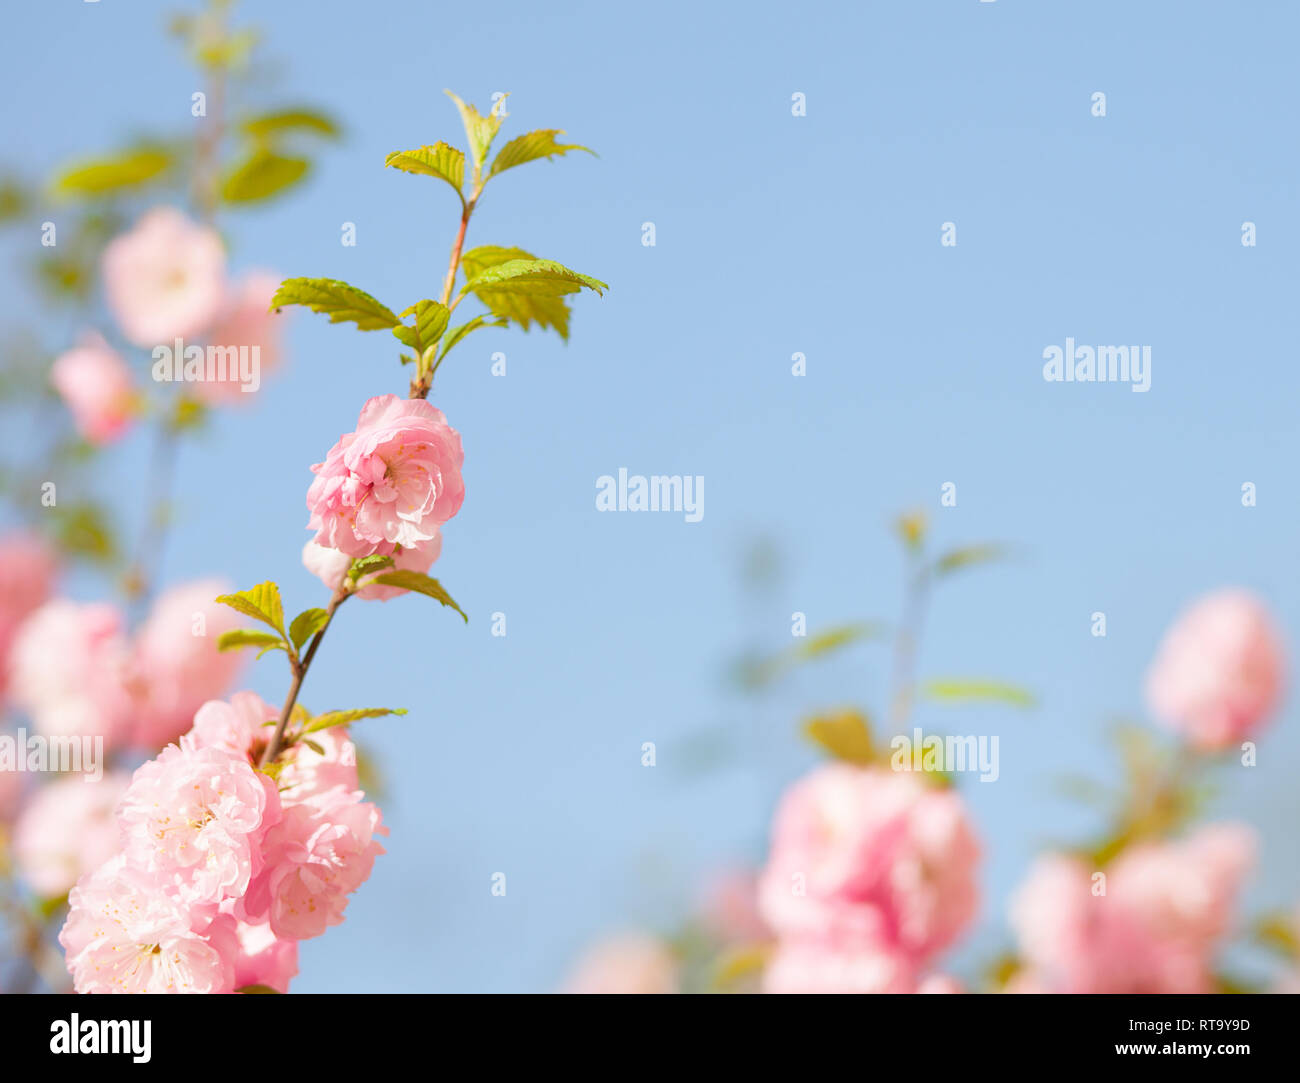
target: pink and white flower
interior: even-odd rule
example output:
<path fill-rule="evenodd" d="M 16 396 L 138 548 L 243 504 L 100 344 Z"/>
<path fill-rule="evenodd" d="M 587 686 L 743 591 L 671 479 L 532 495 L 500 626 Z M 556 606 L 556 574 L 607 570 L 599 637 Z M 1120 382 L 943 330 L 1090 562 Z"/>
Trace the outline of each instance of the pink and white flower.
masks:
<path fill-rule="evenodd" d="M 13 532 L 0 538 L 0 693 L 5 692 L 8 676 L 10 651 L 20 625 L 48 599 L 57 573 L 57 562 L 53 550 L 37 535 L 26 532 Z"/>
<path fill-rule="evenodd" d="M 108 305 L 124 334 L 135 346 L 152 347 L 199 335 L 216 317 L 224 292 L 225 253 L 217 231 L 194 223 L 175 208 L 163 207 L 147 212 L 132 229 L 109 243 L 102 256 L 102 269 Z"/>
<path fill-rule="evenodd" d="M 79 345 L 61 354 L 53 363 L 50 374 L 51 382 L 71 412 L 79 433 L 92 444 L 103 445 L 120 437 L 128 429 L 135 410 L 135 397 L 130 370 L 125 361 L 97 334 L 92 333 Z"/>
<path fill-rule="evenodd" d="M 353 557 L 394 553 L 395 547 L 414 548 L 433 539 L 439 526 L 456 514 L 464 499 L 464 486 L 461 473 L 464 455 L 459 434 L 447 424 L 443 413 L 424 400 L 406 400 L 391 394 L 370 399 L 361 411 L 356 431 L 343 436 L 327 455 L 326 460 L 311 467 L 317 476 L 308 489 L 309 528 L 317 531 L 314 541 Z"/>
<path fill-rule="evenodd" d="M 14 854 L 18 870 L 27 884 L 43 898 L 57 898 L 66 894 L 81 876 L 96 869 L 118 853 L 120 845 L 115 809 L 129 782 L 129 776 L 123 772 L 111 772 L 96 780 L 77 775 L 60 778 L 39 787 L 28 801 L 15 825 Z"/>
<path fill-rule="evenodd" d="M 1210 750 L 1221 749 L 1249 737 L 1274 713 L 1281 697 L 1285 667 L 1284 652 L 1279 634 L 1266 608 L 1253 595 L 1241 590 L 1220 590 L 1201 598 L 1177 618 L 1162 642 L 1146 677 L 1147 700 L 1153 713 L 1170 728 L 1184 736 L 1194 747 Z"/>

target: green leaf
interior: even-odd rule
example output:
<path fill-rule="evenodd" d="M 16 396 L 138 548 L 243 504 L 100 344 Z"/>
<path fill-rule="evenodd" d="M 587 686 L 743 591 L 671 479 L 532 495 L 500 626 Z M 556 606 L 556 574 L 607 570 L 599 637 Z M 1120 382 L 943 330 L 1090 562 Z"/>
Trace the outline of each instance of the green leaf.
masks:
<path fill-rule="evenodd" d="M 1033 707 L 1036 701 L 1033 695 L 1025 689 L 1007 683 L 977 679 L 937 679 L 924 682 L 921 688 L 927 697 L 937 701 L 955 703 L 990 701 L 1002 702 L 1021 708 Z"/>
<path fill-rule="evenodd" d="M 562 155 L 570 151 L 579 150 L 595 155 L 589 148 L 576 144 L 558 144 L 554 137 L 565 133 L 561 130 L 538 130 L 517 137 L 505 144 L 497 154 L 489 172 L 489 177 L 495 176 L 507 169 L 541 158 L 549 158 L 555 155 Z"/>
<path fill-rule="evenodd" d="M 304 728 L 303 733 L 311 733 L 363 719 L 392 715 L 404 715 L 408 712 L 404 709 L 368 708 L 326 712 L 311 719 Z"/>
<path fill-rule="evenodd" d="M 969 546 L 955 549 L 939 557 L 935 562 L 933 569 L 935 576 L 942 576 L 971 565 L 990 562 L 1003 558 L 1006 554 L 1005 546 L 994 543 L 988 543 Z"/>
<path fill-rule="evenodd" d="M 303 131 L 333 139 L 339 138 L 340 130 L 335 121 L 327 115 L 311 109 L 300 108 L 274 111 L 248 118 L 240 125 L 246 135 L 259 140 L 268 140 L 288 131 Z"/>
<path fill-rule="evenodd" d="M 863 766 L 871 764 L 875 758 L 869 720 L 864 714 L 852 709 L 815 716 L 806 722 L 803 729 L 805 735 L 837 759 L 854 764 Z"/>
<path fill-rule="evenodd" d="M 608 288 L 605 284 L 570 271 L 559 264 L 537 259 L 521 249 L 484 246 L 465 253 L 462 263 L 467 281 L 461 292 L 472 291 L 496 316 L 517 322 L 526 331 L 534 320 L 542 329 L 553 328 L 567 340 L 570 312 L 563 296 L 578 291 L 585 285 L 593 289 Z"/>
<path fill-rule="evenodd" d="M 476 182 L 491 145 L 500 126 L 501 120 L 499 113 L 504 106 L 506 98 L 505 94 L 498 99 L 487 116 L 481 115 L 473 105 L 467 104 L 451 91 L 444 91 L 457 106 L 465 129 Z"/>
<path fill-rule="evenodd" d="M 576 293 L 585 287 L 601 294 L 609 286 L 597 279 L 574 271 L 554 261 L 530 258 L 515 258 L 498 263 L 481 271 L 462 288 L 462 294 L 471 291 L 481 295 L 485 290 L 501 290 L 545 296 L 557 296 Z"/>
<path fill-rule="evenodd" d="M 65 170 L 56 177 L 53 187 L 57 194 L 79 196 L 99 196 L 117 193 L 123 190 L 141 186 L 159 176 L 171 166 L 171 156 L 159 148 L 137 148 L 114 155 L 84 161 Z"/>
<path fill-rule="evenodd" d="M 259 148 L 226 176 L 222 188 L 222 198 L 229 203 L 245 203 L 265 200 L 281 193 L 299 182 L 310 169 L 310 161 L 304 158 L 285 156 L 264 148 Z"/>
<path fill-rule="evenodd" d="M 218 652 L 239 649 L 246 647 L 258 647 L 270 649 L 283 649 L 285 645 L 283 639 L 277 634 L 249 629 L 235 629 L 223 633 L 218 637 L 217 644 Z"/>
<path fill-rule="evenodd" d="M 421 356 L 428 348 L 436 343 L 446 329 L 449 319 L 449 310 L 441 303 L 429 300 L 421 300 L 402 312 L 400 316 L 405 317 L 414 313 L 416 320 L 414 328 L 402 323 L 391 329 L 394 336 Z"/>
<path fill-rule="evenodd" d="M 1300 960 L 1300 925 L 1293 916 L 1285 912 L 1272 912 L 1264 915 L 1257 919 L 1253 927 L 1253 939 L 1258 943 L 1293 960 Z"/>
<path fill-rule="evenodd" d="M 407 151 L 392 152 L 385 157 L 385 165 L 408 173 L 438 178 L 448 183 L 461 195 L 464 175 L 464 153 L 442 141 Z"/>
<path fill-rule="evenodd" d="M 273 581 L 266 581 L 250 589 L 232 594 L 218 596 L 214 601 L 228 606 L 245 615 L 267 624 L 280 633 L 282 639 L 285 635 L 283 620 L 283 608 L 278 586 Z"/>
<path fill-rule="evenodd" d="M 508 319 L 503 316 L 492 317 L 480 315 L 475 317 L 466 323 L 451 329 L 444 337 L 442 341 L 441 354 L 444 358 L 450 350 L 469 334 L 478 328 L 486 326 L 497 327 L 503 327 L 508 323 Z"/>
<path fill-rule="evenodd" d="M 328 314 L 332 323 L 353 321 L 361 330 L 378 330 L 397 326 L 402 322 L 391 310 L 367 293 L 342 281 L 323 278 L 291 278 L 282 282 L 271 302 L 272 309 L 291 304 L 303 305 L 318 313 Z"/>
<path fill-rule="evenodd" d="M 752 687 L 759 687 L 775 680 L 802 663 L 820 658 L 852 644 L 868 640 L 878 639 L 884 634 L 884 626 L 877 623 L 852 623 L 833 627 L 808 638 L 804 641 L 765 660 L 747 663 L 742 670 L 743 682 Z"/>
<path fill-rule="evenodd" d="M 348 576 L 355 582 L 368 575 L 394 564 L 394 557 L 380 554 L 372 554 L 365 557 L 355 559 L 350 566 Z"/>
<path fill-rule="evenodd" d="M 236 993 L 240 994 L 261 995 L 269 994 L 280 995 L 279 991 L 268 985 L 262 984 L 251 984 L 237 988 Z"/>
<path fill-rule="evenodd" d="M 326 755 L 325 749 L 317 742 L 305 737 L 301 739 L 301 743 L 307 746 L 314 752 L 322 756 Z"/>
<path fill-rule="evenodd" d="M 424 594 L 437 600 L 443 605 L 455 609 L 467 623 L 468 617 L 455 601 L 449 596 L 437 580 L 421 573 L 410 570 L 391 570 L 376 576 L 373 583 L 398 587 Z"/>
<path fill-rule="evenodd" d="M 319 631 L 330 619 L 327 611 L 322 608 L 310 608 L 298 614 L 291 623 L 289 630 L 289 637 L 295 648 L 300 649 L 305 642 Z"/>

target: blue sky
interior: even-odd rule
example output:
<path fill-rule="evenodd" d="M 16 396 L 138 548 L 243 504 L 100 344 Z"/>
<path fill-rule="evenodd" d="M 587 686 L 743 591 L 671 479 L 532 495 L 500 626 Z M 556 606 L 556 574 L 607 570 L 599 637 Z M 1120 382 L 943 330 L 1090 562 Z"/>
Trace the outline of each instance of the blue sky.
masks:
<path fill-rule="evenodd" d="M 557 125 L 600 154 L 529 166 L 493 181 L 468 243 L 517 245 L 610 282 L 608 296 L 577 299 L 569 345 L 536 333 L 481 331 L 439 373 L 433 399 L 465 438 L 467 501 L 446 532 L 437 574 L 472 616 L 468 628 L 422 598 L 349 608 L 331 632 L 303 697 L 309 706 L 406 705 L 411 714 L 364 730 L 388 780 L 389 850 L 339 928 L 304 948 L 298 990 L 539 990 L 553 987 L 580 946 L 605 929 L 670 922 L 715 865 L 759 858 L 774 795 L 816 758 L 794 734 L 804 709 L 848 701 L 883 708 L 888 657 L 864 647 L 801 674 L 760 707 L 735 698 L 722 674 L 744 644 L 785 645 L 795 609 L 816 625 L 897 614 L 902 566 L 888 523 L 904 507 L 926 508 L 938 547 L 999 538 L 1016 546 L 1017 560 L 951 580 L 936 595 L 921 656 L 921 673 L 1002 676 L 1037 690 L 1037 711 L 923 709 L 921 726 L 1001 736 L 1001 781 L 964 784 L 987 849 L 982 920 L 960 962 L 971 966 L 1003 945 L 1005 899 L 1036 849 L 1096 823 L 1052 791 L 1054 775 L 1115 768 L 1105 731 L 1115 716 L 1141 717 L 1141 676 L 1164 625 L 1189 598 L 1226 583 L 1258 590 L 1297 644 L 1294 257 L 1300 237 L 1294 140 L 1278 135 L 1295 95 L 1296 13 L 1281 5 L 1070 3 L 892 3 L 701 5 L 378 4 L 245 4 L 279 63 L 276 100 L 322 104 L 348 129 L 299 196 L 225 222 L 235 266 L 347 279 L 395 305 L 436 294 L 458 210 L 446 188 L 381 168 L 386 152 L 463 135 L 443 87 L 481 104 L 510 91 L 506 136 Z M 405 388 L 391 341 L 299 314 L 290 327 L 291 362 L 249 409 L 223 418 L 180 459 L 180 521 L 165 559 L 169 582 L 216 572 L 239 586 L 275 577 L 294 606 L 321 604 L 320 586 L 300 566 L 308 469 L 353 422 L 365 396 Z M 10 13 L 5 69 L 5 156 L 38 173 L 142 129 L 186 129 L 196 78 L 160 33 L 167 4 L 32 4 Z M 1295 848 L 1297 720 L 1288 706 L 1251 769 L 1228 772 L 1214 810 L 1259 824 L 1265 845 L 1250 901 L 1273 906 L 1300 896 Z M 597 513 L 595 480 L 618 471 L 705 476 L 705 518 Z M 1041 352 L 1066 340 L 1152 347 L 1152 388 L 1044 382 Z M 785 575 L 766 596 L 743 595 L 739 564 L 759 536 L 778 547 Z M 722 732 L 735 757 L 703 776 L 679 761 L 694 735 Z M 104 467 L 105 482 L 129 494 L 144 450 L 136 439 Z M 285 676 L 268 658 L 251 672 L 251 686 L 278 701 Z M 1088 634 L 1092 611 L 1107 612 L 1107 638 Z M 658 743 L 659 767 L 639 766 L 645 740 Z M 25 304 L 15 286 L 0 306 L 9 319 Z M 938 506 L 942 483 L 957 484 L 957 507 Z M 357 247 L 339 245 L 342 222 L 357 223 Z M 507 613 L 508 636 L 490 636 L 492 612 Z M 1240 245 L 1242 222 L 1257 223 L 1257 247 Z M 492 898 L 490 876 L 504 871 L 509 894 Z M 1241 507 L 1244 481 L 1257 484 L 1258 506 Z M 1090 115 L 1093 92 L 1107 94 L 1107 116 Z M 957 224 L 957 247 L 939 245 L 947 221 Z M 807 116 L 791 116 L 793 93 L 806 94 Z M 791 376 L 792 353 L 807 356 L 807 375 Z"/>

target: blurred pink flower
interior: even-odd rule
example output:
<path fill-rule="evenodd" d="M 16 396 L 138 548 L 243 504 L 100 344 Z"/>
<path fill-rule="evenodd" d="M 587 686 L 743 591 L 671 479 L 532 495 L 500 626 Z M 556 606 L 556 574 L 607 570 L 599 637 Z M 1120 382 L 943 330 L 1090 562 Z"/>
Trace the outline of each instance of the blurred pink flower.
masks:
<path fill-rule="evenodd" d="M 120 611 L 108 604 L 81 604 L 55 599 L 34 612 L 20 628 L 9 655 L 12 701 L 29 714 L 37 731 L 47 736 L 102 736 L 108 746 L 128 738 L 135 707 L 128 688 L 128 651 Z"/>
<path fill-rule="evenodd" d="M 561 990 L 568 994 L 671 994 L 679 991 L 679 965 L 668 945 L 656 937 L 641 933 L 626 933 L 609 937 L 595 944 L 581 959 Z"/>
<path fill-rule="evenodd" d="M 1146 677 L 1147 700 L 1153 714 L 1199 749 L 1220 749 L 1250 736 L 1271 714 L 1279 703 L 1286 665 L 1281 639 L 1265 607 L 1248 592 L 1228 589 L 1204 596 L 1181 614 L 1165 635 Z"/>
<path fill-rule="evenodd" d="M 904 955 L 919 963 L 953 942 L 973 919 L 977 906 L 976 869 L 981 852 L 958 793 L 935 787 L 919 775 L 833 763 L 814 770 L 786 790 L 775 819 L 769 860 L 760 880 L 759 903 L 764 918 L 782 941 L 794 940 L 831 942 L 847 951 L 858 946 L 864 958 Z"/>
<path fill-rule="evenodd" d="M 280 283 L 279 276 L 263 271 L 251 271 L 229 289 L 207 337 L 211 345 L 224 348 L 246 348 L 258 347 L 258 382 L 277 366 L 280 358 L 280 334 L 284 316 L 269 309 L 270 303 Z M 212 404 L 236 404 L 253 399 L 255 390 L 246 392 L 237 373 L 222 381 L 204 380 L 193 388 L 199 397 Z"/>
<path fill-rule="evenodd" d="M 226 693 L 248 660 L 244 651 L 219 652 L 217 642 L 221 634 L 240 626 L 241 620 L 235 611 L 213 600 L 227 589 L 219 580 L 203 580 L 175 586 L 157 598 L 133 645 L 132 668 L 138 705 L 133 742 L 156 750 L 188 730 L 200 705 Z"/>
<path fill-rule="evenodd" d="M 0 828 L 8 823 L 14 816 L 18 809 L 22 799 L 23 783 L 24 775 L 16 771 L 0 769 Z"/>
<path fill-rule="evenodd" d="M 350 567 L 354 558 L 338 550 L 324 547 L 313 540 L 306 543 L 302 556 L 304 566 L 331 590 L 337 587 Z M 441 553 L 442 539 L 440 528 L 433 527 L 433 537 L 408 548 L 404 547 L 394 555 L 394 562 L 391 570 L 410 570 L 426 574 Z M 361 587 L 355 594 L 359 599 L 385 601 L 410 592 L 403 588 L 374 583 L 374 574 L 360 579 Z"/>
<path fill-rule="evenodd" d="M 263 985 L 283 993 L 288 993 L 291 979 L 298 974 L 298 941 L 276 937 L 268 924 L 252 925 L 238 921 L 236 932 L 239 948 L 235 963 L 234 981 L 236 990 L 251 985 Z"/>
<path fill-rule="evenodd" d="M 769 939 L 770 933 L 758 909 L 758 876 L 751 869 L 731 869 L 718 874 L 709 884 L 705 896 L 701 915 L 704 926 L 717 938 L 727 943 L 750 943 Z"/>
<path fill-rule="evenodd" d="M 96 780 L 77 775 L 59 778 L 37 788 L 23 810 L 15 826 L 14 851 L 19 872 L 30 887 L 43 898 L 56 898 L 65 895 L 83 874 L 92 872 L 118 852 L 120 845 L 114 811 L 129 782 L 129 776 L 123 772 L 111 772 Z"/>
<path fill-rule="evenodd" d="M 46 601 L 51 591 L 57 570 L 55 552 L 37 535 L 25 532 L 15 532 L 0 537 L 0 693 L 4 692 L 7 686 L 9 653 L 19 627 L 26 618 Z"/>
<path fill-rule="evenodd" d="M 1243 825 L 1218 824 L 1204 827 L 1181 841 L 1140 843 L 1119 856 L 1106 872 L 1103 894 L 1094 894 L 1095 871 L 1079 858 L 1052 854 L 1039 859 L 1013 899 L 1010 918 L 1029 975 L 1017 987 L 1065 993 L 1191 993 L 1212 991 L 1212 962 L 1219 942 L 1229 929 L 1239 890 L 1256 852 L 1253 832 Z"/>
<path fill-rule="evenodd" d="M 151 348 L 201 334 L 216 316 L 223 297 L 225 258 L 222 242 L 214 229 L 194 224 L 175 208 L 163 207 L 148 211 L 130 231 L 114 239 L 104 250 L 102 266 L 108 305 L 125 336 L 135 345 Z"/>
<path fill-rule="evenodd" d="M 781 941 L 765 967 L 762 983 L 763 992 L 771 994 L 862 994 L 911 993 L 917 991 L 915 964 L 906 954 L 873 945 L 869 942 L 840 944 L 824 939 L 795 939 Z"/>
<path fill-rule="evenodd" d="M 68 917 L 59 937 L 77 993 L 223 993 L 234 991 L 234 936 L 220 936 L 213 927 L 231 920 L 183 906 L 165 894 L 148 874 L 131 867 L 120 854 L 77 883 L 70 895 Z"/>
<path fill-rule="evenodd" d="M 943 994 L 954 995 L 963 994 L 965 990 L 959 980 L 948 974 L 935 973 L 927 976 L 922 979 L 916 991 L 920 994 Z"/>
<path fill-rule="evenodd" d="M 309 528 L 317 531 L 314 541 L 354 557 L 393 552 L 396 544 L 409 549 L 434 538 L 438 527 L 458 512 L 465 494 L 461 471 L 464 457 L 459 434 L 447 424 L 443 413 L 424 400 L 405 400 L 391 394 L 369 399 L 361 411 L 356 432 L 344 435 L 328 454 L 326 460 L 311 467 L 317 476 L 308 489 Z"/>
<path fill-rule="evenodd" d="M 129 425 L 134 411 L 134 394 L 130 370 L 124 360 L 97 334 L 91 334 L 79 345 L 61 354 L 51 366 L 51 382 L 71 412 L 79 432 L 90 443 L 101 446 L 122 436 Z"/>

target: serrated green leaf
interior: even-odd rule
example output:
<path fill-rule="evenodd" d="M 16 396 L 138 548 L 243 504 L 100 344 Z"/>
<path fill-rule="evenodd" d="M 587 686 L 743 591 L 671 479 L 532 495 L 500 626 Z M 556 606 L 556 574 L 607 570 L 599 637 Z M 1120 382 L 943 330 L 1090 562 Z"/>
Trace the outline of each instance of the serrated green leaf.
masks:
<path fill-rule="evenodd" d="M 79 196 L 100 196 L 143 185 L 164 173 L 172 164 L 171 156 L 160 148 L 136 148 L 114 155 L 87 160 L 66 169 L 56 177 L 53 187 L 57 194 Z"/>
<path fill-rule="evenodd" d="M 352 561 L 347 575 L 355 582 L 368 575 L 394 564 L 394 557 L 380 554 L 372 554 L 365 557 L 358 558 Z"/>
<path fill-rule="evenodd" d="M 467 623 L 469 618 L 435 578 L 411 570 L 393 570 L 382 573 L 373 579 L 373 583 L 398 587 L 426 595 L 439 601 L 442 605 L 452 608 L 458 612 Z"/>
<path fill-rule="evenodd" d="M 486 290 L 504 290 L 544 296 L 560 296 L 579 292 L 584 287 L 601 294 L 609 285 L 599 280 L 572 270 L 555 261 L 529 258 L 515 258 L 490 266 L 468 281 L 462 289 L 462 294 L 471 291 L 481 295 Z"/>
<path fill-rule="evenodd" d="M 584 151 L 595 156 L 595 152 L 584 146 L 576 144 L 558 144 L 554 136 L 564 134 L 563 130 L 538 130 L 516 137 L 505 144 L 497 154 L 489 171 L 489 177 L 495 176 L 507 169 L 541 158 L 547 158 L 577 150 Z"/>
<path fill-rule="evenodd" d="M 936 576 L 942 576 L 972 565 L 991 562 L 1003 558 L 1006 554 L 1005 546 L 994 543 L 988 543 L 962 547 L 951 551 L 939 557 L 935 562 L 933 570 Z"/>
<path fill-rule="evenodd" d="M 464 174 L 464 152 L 442 141 L 407 151 L 392 152 L 385 157 L 385 165 L 412 174 L 434 177 L 449 183 L 464 200 L 462 193 Z"/>
<path fill-rule="evenodd" d="M 369 708 L 327 712 L 316 716 L 308 722 L 302 732 L 311 733 L 341 725 L 345 725 L 357 720 L 392 715 L 404 715 L 408 712 L 404 709 Z"/>
<path fill-rule="evenodd" d="M 403 318 L 413 313 L 415 317 L 415 328 L 402 324 L 391 329 L 394 336 L 421 355 L 439 340 L 446 328 L 449 320 L 450 312 L 445 306 L 438 302 L 430 300 L 421 300 L 400 313 Z"/>
<path fill-rule="evenodd" d="M 568 338 L 570 312 L 564 295 L 577 292 L 586 284 L 590 288 L 609 288 L 605 284 L 578 274 L 550 261 L 539 260 L 521 249 L 484 246 L 464 254 L 462 262 L 467 281 L 461 292 L 473 291 L 495 316 L 517 322 L 526 332 L 534 321 L 543 329 L 554 328 L 564 340 Z"/>
<path fill-rule="evenodd" d="M 285 633 L 283 622 L 283 608 L 278 586 L 273 581 L 266 581 L 250 589 L 232 594 L 218 596 L 214 601 L 228 606 L 243 614 L 268 625 L 280 633 L 280 637 L 284 639 Z"/>
<path fill-rule="evenodd" d="M 270 139 L 289 131 L 303 131 L 333 139 L 338 138 L 340 134 L 339 127 L 331 117 L 313 109 L 300 108 L 273 111 L 250 117 L 244 120 L 241 127 L 245 134 L 255 139 L 263 140 Z"/>
<path fill-rule="evenodd" d="M 329 621 L 329 614 L 324 608 L 310 608 L 298 614 L 290 624 L 289 638 L 297 650 Z"/>
<path fill-rule="evenodd" d="M 1008 683 L 976 679 L 936 679 L 923 682 L 922 691 L 927 697 L 937 701 L 955 703 L 990 701 L 1003 702 L 1017 707 L 1028 708 L 1034 706 L 1036 701 L 1033 695 L 1025 689 Z"/>
<path fill-rule="evenodd" d="M 842 711 L 815 716 L 804 723 L 803 734 L 839 760 L 862 766 L 871 764 L 874 759 L 874 749 L 868 717 L 856 710 L 849 709 Z"/>
<path fill-rule="evenodd" d="M 498 99 L 487 116 L 481 115 L 474 106 L 466 103 L 450 90 L 444 92 L 455 102 L 465 129 L 476 182 L 501 122 L 500 111 L 504 106 L 506 95 Z"/>
<path fill-rule="evenodd" d="M 309 171 L 311 163 L 307 159 L 282 155 L 264 148 L 259 148 L 227 175 L 222 186 L 222 198 L 229 203 L 247 203 L 268 199 L 281 193 L 299 182 Z"/>
<path fill-rule="evenodd" d="M 480 327 L 503 327 L 509 322 L 506 316 L 496 316 L 490 317 L 481 315 L 475 317 L 466 323 L 453 328 L 446 333 L 442 341 L 441 356 L 445 357 L 453 347 L 469 334 Z"/>
<path fill-rule="evenodd" d="M 218 637 L 217 644 L 218 652 L 239 649 L 246 647 L 257 647 L 270 649 L 283 648 L 285 644 L 278 634 L 248 629 L 234 629 L 223 633 Z"/>
<path fill-rule="evenodd" d="M 282 282 L 271 302 L 272 309 L 291 304 L 303 305 L 318 313 L 327 314 L 332 323 L 353 321 L 361 330 L 378 330 L 397 326 L 402 322 L 389 308 L 367 293 L 345 282 L 323 278 L 290 278 Z"/>

